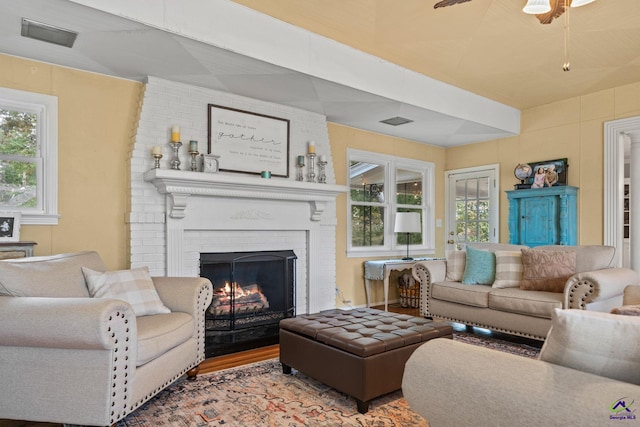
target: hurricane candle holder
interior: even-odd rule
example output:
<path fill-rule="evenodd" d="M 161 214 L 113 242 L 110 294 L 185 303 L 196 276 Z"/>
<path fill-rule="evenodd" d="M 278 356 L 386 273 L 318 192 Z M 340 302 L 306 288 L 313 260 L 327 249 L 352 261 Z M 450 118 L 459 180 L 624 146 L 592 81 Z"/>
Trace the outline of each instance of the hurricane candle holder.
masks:
<path fill-rule="evenodd" d="M 174 152 L 174 156 L 170 163 L 171 169 L 180 170 L 180 166 L 181 162 L 179 158 L 179 149 L 182 145 L 183 144 L 179 141 L 171 141 L 170 143 Z"/>
<path fill-rule="evenodd" d="M 326 173 L 325 169 L 327 164 L 327 161 L 322 158 L 323 157 L 322 155 L 318 163 L 319 167 L 319 170 L 318 183 L 326 183 Z"/>
<path fill-rule="evenodd" d="M 197 157 L 199 154 L 199 152 L 197 151 L 189 151 L 189 153 L 191 157 L 191 171 L 196 171 L 198 170 L 197 161 Z"/>
<path fill-rule="evenodd" d="M 314 167 L 316 155 L 315 153 L 308 153 L 309 163 L 309 168 L 308 172 L 307 177 L 308 182 L 315 182 L 315 175 L 316 177 L 315 171 L 315 167 Z"/>
<path fill-rule="evenodd" d="M 297 176 L 296 180 L 298 181 L 302 181 L 304 180 L 304 176 L 303 169 L 305 166 L 305 161 L 304 163 L 305 158 L 303 155 L 299 155 L 298 157 L 297 155 L 297 161 L 296 165 L 297 169 Z"/>

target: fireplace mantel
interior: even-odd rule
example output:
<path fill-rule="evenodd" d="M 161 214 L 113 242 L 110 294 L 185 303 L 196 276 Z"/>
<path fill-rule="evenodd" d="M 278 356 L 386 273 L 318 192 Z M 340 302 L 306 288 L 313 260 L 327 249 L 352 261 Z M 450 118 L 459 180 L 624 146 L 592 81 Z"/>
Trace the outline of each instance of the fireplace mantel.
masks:
<path fill-rule="evenodd" d="M 347 186 L 303 182 L 280 179 L 266 179 L 237 175 L 213 174 L 200 172 L 184 171 L 169 169 L 152 169 L 143 174 L 144 180 L 155 185 L 159 193 L 169 195 L 170 203 L 169 216 L 177 219 L 184 218 L 186 209 L 190 196 L 260 199 L 307 202 L 310 206 L 312 221 L 320 221 L 327 202 L 332 202 L 339 194 L 347 192 Z"/>

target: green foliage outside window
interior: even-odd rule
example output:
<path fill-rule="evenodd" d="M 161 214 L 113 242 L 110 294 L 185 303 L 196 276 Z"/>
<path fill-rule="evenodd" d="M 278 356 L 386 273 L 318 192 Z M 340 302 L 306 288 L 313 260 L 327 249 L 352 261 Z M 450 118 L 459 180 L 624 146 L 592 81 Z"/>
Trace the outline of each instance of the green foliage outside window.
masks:
<path fill-rule="evenodd" d="M 37 114 L 0 109 L 0 206 L 15 207 L 35 207 L 37 203 L 36 192 L 37 180 L 35 159 L 37 155 Z"/>

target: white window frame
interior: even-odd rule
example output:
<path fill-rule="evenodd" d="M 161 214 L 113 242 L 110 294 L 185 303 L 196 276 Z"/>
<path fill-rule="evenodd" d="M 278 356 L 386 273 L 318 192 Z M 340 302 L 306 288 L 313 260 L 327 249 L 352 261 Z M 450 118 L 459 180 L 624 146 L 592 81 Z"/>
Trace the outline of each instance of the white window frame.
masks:
<path fill-rule="evenodd" d="M 59 217 L 57 204 L 58 194 L 58 97 L 0 87 L 0 108 L 15 111 L 37 114 L 37 141 L 38 147 L 37 156 L 32 159 L 38 165 L 36 174 L 37 184 L 37 206 L 33 208 L 16 208 L 0 207 L 4 211 L 21 211 L 21 224 L 52 225 L 58 224 Z"/>
<path fill-rule="evenodd" d="M 397 210 L 396 183 L 396 168 L 420 171 L 423 175 L 422 190 L 422 206 L 411 206 L 416 209 L 422 209 L 422 229 L 423 243 L 419 245 L 410 245 L 411 254 L 419 253 L 426 255 L 431 255 L 435 253 L 435 216 L 434 212 L 435 194 L 434 172 L 435 168 L 435 163 L 352 149 L 347 149 L 347 180 L 350 180 L 349 170 L 352 161 L 358 161 L 381 165 L 385 167 L 385 182 L 383 186 L 384 204 L 384 224 L 385 228 L 384 245 L 372 247 L 361 247 L 352 245 L 352 203 L 350 189 L 347 195 L 347 257 L 370 257 L 389 256 L 393 257 L 406 255 L 406 244 L 397 244 L 397 237 L 393 230 L 395 214 Z"/>

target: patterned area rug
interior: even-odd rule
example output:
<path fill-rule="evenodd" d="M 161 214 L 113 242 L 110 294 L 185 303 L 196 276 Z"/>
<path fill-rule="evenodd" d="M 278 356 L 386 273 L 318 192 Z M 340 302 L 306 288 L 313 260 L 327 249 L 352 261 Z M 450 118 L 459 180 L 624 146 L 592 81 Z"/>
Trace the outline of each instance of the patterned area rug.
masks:
<path fill-rule="evenodd" d="M 366 415 L 358 413 L 353 399 L 329 387 L 294 370 L 292 375 L 284 375 L 276 358 L 267 361 L 198 376 L 196 381 L 179 380 L 119 423 L 116 427 L 140 427 L 163 426 L 179 427 L 212 426 L 290 426 L 403 426 L 429 426 L 424 419 L 410 410 L 400 391 L 373 400 Z M 479 337 L 463 332 L 455 332 L 455 339 L 475 345 L 479 345 L 528 357 L 536 357 L 539 349 L 522 344 L 517 344 L 488 337 Z"/>

